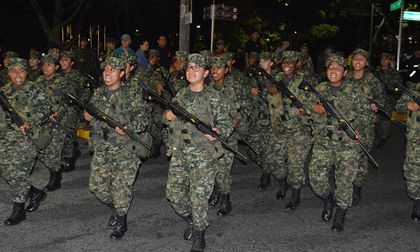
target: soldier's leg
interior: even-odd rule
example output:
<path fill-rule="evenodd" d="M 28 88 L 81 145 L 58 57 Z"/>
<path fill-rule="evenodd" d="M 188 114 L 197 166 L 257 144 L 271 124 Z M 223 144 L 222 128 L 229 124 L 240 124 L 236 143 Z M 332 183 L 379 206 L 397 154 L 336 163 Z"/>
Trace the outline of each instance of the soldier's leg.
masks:
<path fill-rule="evenodd" d="M 330 170 L 333 164 L 334 160 L 333 149 L 326 148 L 326 147 L 320 144 L 315 143 L 313 147 L 312 159 L 309 166 L 309 182 L 315 194 L 320 197 L 326 197 L 332 193 L 331 186 L 329 182 Z"/>
<path fill-rule="evenodd" d="M 417 135 L 417 140 L 414 134 L 407 135 L 406 154 L 406 158 L 404 162 L 403 170 L 404 172 L 404 176 L 406 180 L 407 192 L 409 197 L 414 200 L 414 208 L 411 217 L 414 221 L 420 220 L 420 153 L 420 149 L 418 144 L 420 140 Z"/>
<path fill-rule="evenodd" d="M 232 181 L 231 170 L 233 166 L 234 160 L 234 154 L 229 151 L 225 151 L 225 155 L 217 161 L 218 171 L 215 181 L 216 181 L 214 188 L 218 187 L 220 194 L 220 209 L 217 213 L 217 215 L 224 216 L 230 213 L 232 209 L 232 205 L 230 199 L 230 194 L 232 185 Z M 212 195 L 213 197 L 213 192 Z"/>
<path fill-rule="evenodd" d="M 55 129 L 52 133 L 52 139 L 50 143 L 43 152 L 44 154 L 40 159 L 49 170 L 50 174 L 50 178 L 48 184 L 44 188 L 45 191 L 53 191 L 61 187 L 61 155 L 64 144 L 65 134 L 63 130 L 59 129 Z"/>
<path fill-rule="evenodd" d="M 112 157 L 109 152 L 106 146 L 101 146 L 101 148 L 97 147 L 94 152 L 92 159 L 91 166 L 91 170 L 89 180 L 89 190 L 103 203 L 108 205 L 112 203 L 112 195 L 110 190 L 111 180 L 111 168 L 109 165 L 110 162 L 112 162 Z"/>

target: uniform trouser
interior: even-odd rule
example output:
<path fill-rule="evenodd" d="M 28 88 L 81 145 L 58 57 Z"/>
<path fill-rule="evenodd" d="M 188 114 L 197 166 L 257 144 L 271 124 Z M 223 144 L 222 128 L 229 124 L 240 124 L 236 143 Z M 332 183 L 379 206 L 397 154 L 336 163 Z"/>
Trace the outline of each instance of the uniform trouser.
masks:
<path fill-rule="evenodd" d="M 286 135 L 271 128 L 267 133 L 266 143 L 266 147 L 263 154 L 264 158 L 264 162 L 266 165 L 267 169 L 276 179 L 281 180 L 286 179 L 287 173 L 287 166 L 286 162 L 287 158 L 287 141 L 290 139 Z"/>
<path fill-rule="evenodd" d="M 408 195 L 411 199 L 416 200 L 420 200 L 420 146 L 419 144 L 420 140 L 420 136 L 419 129 L 414 129 L 407 132 L 406 155 L 403 168 L 404 176 L 406 180 L 407 190 Z"/>
<path fill-rule="evenodd" d="M 287 181 L 290 186 L 297 189 L 305 185 L 305 164 L 308 158 L 310 151 L 312 147 L 312 143 L 311 139 L 312 137 L 309 132 L 298 132 L 293 135 L 289 137 L 287 144 L 287 166 L 288 168 Z"/>
<path fill-rule="evenodd" d="M 30 172 L 35 162 L 36 152 L 34 145 L 22 138 L 12 142 L 5 141 L 4 139 L 0 139 L 0 175 L 10 187 L 11 193 L 12 201 L 16 203 L 25 203 L 27 199 L 29 190 L 31 186 Z"/>
<path fill-rule="evenodd" d="M 138 169 L 141 162 L 139 157 L 122 147 L 113 146 L 107 143 L 95 146 L 94 154 L 92 158 L 91 169 L 89 180 L 89 189 L 103 204 L 113 203 L 116 211 L 117 215 L 122 216 L 127 214 L 132 200 L 132 191 Z"/>
<path fill-rule="evenodd" d="M 207 156 L 195 149 L 194 151 L 185 152 L 180 150 L 175 151 L 172 155 L 169 170 L 166 191 L 166 196 L 176 213 L 182 217 L 186 217 L 192 215 L 194 230 L 203 230 L 209 225 L 208 220 L 208 199 L 209 199 L 213 189 L 216 173 L 217 172 L 216 161 L 211 158 L 204 158 Z"/>
<path fill-rule="evenodd" d="M 225 155 L 218 160 L 217 161 L 218 171 L 215 180 L 216 182 L 219 187 L 219 191 L 223 194 L 229 194 L 231 190 L 232 184 L 232 180 L 231 171 L 233 166 L 234 160 L 234 155 L 231 151 L 225 150 Z"/>
<path fill-rule="evenodd" d="M 368 173 L 369 161 L 367 157 L 362 150 L 358 154 L 357 158 L 358 162 L 357 169 L 357 174 L 354 181 L 354 185 L 359 187 L 363 186 L 366 182 L 367 177 Z M 374 128 L 375 127 L 371 126 L 365 129 L 366 134 L 364 134 L 365 136 L 362 140 L 370 147 L 372 146 L 374 139 Z M 367 150 L 370 151 L 370 148 Z"/>
<path fill-rule="evenodd" d="M 332 142 L 332 140 L 328 143 L 314 142 L 312 158 L 309 168 L 309 178 L 310 184 L 316 195 L 320 197 L 324 197 L 330 194 L 335 194 L 336 202 L 339 207 L 346 209 L 352 205 L 353 182 L 357 171 L 357 158 L 358 150 L 352 145 L 348 144 L 348 145 L 337 142 Z M 336 188 L 334 193 L 331 185 L 330 184 L 330 178 L 331 170 L 334 166 L 335 186 Z"/>
<path fill-rule="evenodd" d="M 62 159 L 71 159 L 75 154 L 75 150 L 77 146 L 77 127 L 81 112 L 77 110 L 72 110 L 67 117 L 67 121 L 64 126 L 68 128 L 68 132 L 66 132 L 64 140 L 64 144 L 62 152 Z"/>
<path fill-rule="evenodd" d="M 57 172 L 61 170 L 61 157 L 62 151 L 64 144 L 65 134 L 64 130 L 55 125 L 54 128 L 52 128 L 50 133 L 52 136 L 51 142 L 49 143 L 47 147 L 39 152 L 38 159 L 48 168 L 50 172 Z"/>

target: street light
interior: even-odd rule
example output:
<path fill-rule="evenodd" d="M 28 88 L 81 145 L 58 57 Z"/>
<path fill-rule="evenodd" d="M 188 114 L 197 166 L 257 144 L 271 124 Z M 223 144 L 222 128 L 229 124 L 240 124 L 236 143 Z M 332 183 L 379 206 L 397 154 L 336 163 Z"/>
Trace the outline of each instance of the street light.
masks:
<path fill-rule="evenodd" d="M 196 28 L 199 29 L 201 28 L 201 25 L 197 25 Z"/>

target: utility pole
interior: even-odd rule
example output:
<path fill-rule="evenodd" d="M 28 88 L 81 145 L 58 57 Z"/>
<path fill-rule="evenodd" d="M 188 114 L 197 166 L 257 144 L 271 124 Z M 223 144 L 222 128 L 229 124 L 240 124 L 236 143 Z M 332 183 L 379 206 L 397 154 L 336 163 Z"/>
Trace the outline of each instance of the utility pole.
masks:
<path fill-rule="evenodd" d="M 192 0 L 180 0 L 180 12 L 179 33 L 179 50 L 189 52 L 190 50 L 190 25 L 192 22 Z"/>

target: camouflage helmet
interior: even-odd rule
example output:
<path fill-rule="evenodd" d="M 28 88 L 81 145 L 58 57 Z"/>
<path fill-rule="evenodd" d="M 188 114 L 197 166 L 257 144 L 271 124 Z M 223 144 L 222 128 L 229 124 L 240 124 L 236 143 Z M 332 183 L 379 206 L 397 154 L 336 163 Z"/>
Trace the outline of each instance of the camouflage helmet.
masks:
<path fill-rule="evenodd" d="M 126 63 L 122 59 L 117 57 L 111 56 L 112 57 L 107 57 L 104 63 L 104 68 L 107 65 L 111 66 L 113 69 L 117 69 L 124 70 L 126 67 Z"/>
<path fill-rule="evenodd" d="M 226 67 L 227 65 L 227 58 L 223 55 L 219 55 L 221 56 L 211 56 L 209 60 L 209 63 L 210 67 L 218 67 L 216 68 Z"/>
<path fill-rule="evenodd" d="M 41 59 L 41 54 L 40 52 L 35 50 L 31 50 L 29 54 L 29 59 L 32 58 L 37 59 Z"/>
<path fill-rule="evenodd" d="M 194 54 L 189 54 L 187 58 L 188 63 L 194 63 L 198 65 L 203 68 L 207 69 L 208 65 L 208 61 L 205 56 L 201 55 L 202 54 L 192 53 Z"/>
<path fill-rule="evenodd" d="M 299 54 L 295 51 L 284 51 L 281 55 L 281 57 L 282 61 L 286 59 L 286 58 L 290 59 L 294 61 L 298 61 L 299 59 Z"/>
<path fill-rule="evenodd" d="M 179 61 L 186 61 L 187 59 L 188 53 L 185 51 L 177 51 L 175 52 L 175 56 L 174 58 Z"/>
<path fill-rule="evenodd" d="M 236 58 L 236 56 L 234 52 L 228 51 L 224 54 L 227 60 L 235 60 Z"/>
<path fill-rule="evenodd" d="M 122 60 L 125 64 L 136 65 L 137 60 L 137 56 L 135 55 L 129 55 L 121 54 L 123 55 L 115 56 L 118 58 Z"/>
<path fill-rule="evenodd" d="M 11 57 L 13 58 L 10 58 L 8 62 L 7 69 L 10 70 L 16 65 L 17 65 L 26 70 L 28 66 L 27 65 L 27 60 L 25 59 L 20 58 L 16 57 Z"/>
<path fill-rule="evenodd" d="M 66 50 L 67 51 L 62 51 L 60 54 L 60 58 L 67 58 L 73 61 L 75 61 L 75 54 L 73 52 Z"/>
<path fill-rule="evenodd" d="M 259 60 L 259 56 L 260 56 L 258 52 L 253 52 L 255 51 L 249 53 L 249 57 L 250 59 L 254 59 Z"/>
<path fill-rule="evenodd" d="M 59 58 L 55 55 L 48 54 L 48 55 L 43 56 L 42 58 L 42 62 L 45 63 L 51 63 L 57 65 L 59 64 Z"/>
<path fill-rule="evenodd" d="M 199 52 L 199 54 L 205 57 L 207 61 L 208 61 L 210 57 L 212 54 L 210 50 L 203 50 Z"/>
<path fill-rule="evenodd" d="M 272 52 L 264 51 L 262 52 L 261 52 L 259 56 L 260 60 L 268 60 L 273 61 L 274 59 L 275 58 L 273 53 Z"/>
<path fill-rule="evenodd" d="M 5 59 L 6 57 L 10 59 L 11 58 L 17 58 L 19 57 L 18 53 L 11 51 L 7 51 L 4 55 Z"/>
<path fill-rule="evenodd" d="M 160 54 L 160 51 L 155 49 L 151 49 L 148 54 L 150 58 L 150 56 L 158 56 L 159 58 Z"/>
<path fill-rule="evenodd" d="M 305 61 L 303 60 L 308 60 L 309 56 L 307 53 L 301 52 L 297 52 L 298 56 L 298 60 Z"/>
<path fill-rule="evenodd" d="M 361 55 L 363 57 L 367 60 L 369 59 L 369 54 L 368 52 L 364 50 L 359 48 L 360 49 L 355 49 L 352 54 L 353 56 L 353 57 L 357 55 Z"/>
<path fill-rule="evenodd" d="M 347 63 L 346 59 L 345 59 L 342 57 L 335 54 L 331 54 L 327 59 L 325 65 L 327 67 L 333 62 L 335 62 L 344 68 L 347 68 Z"/>

